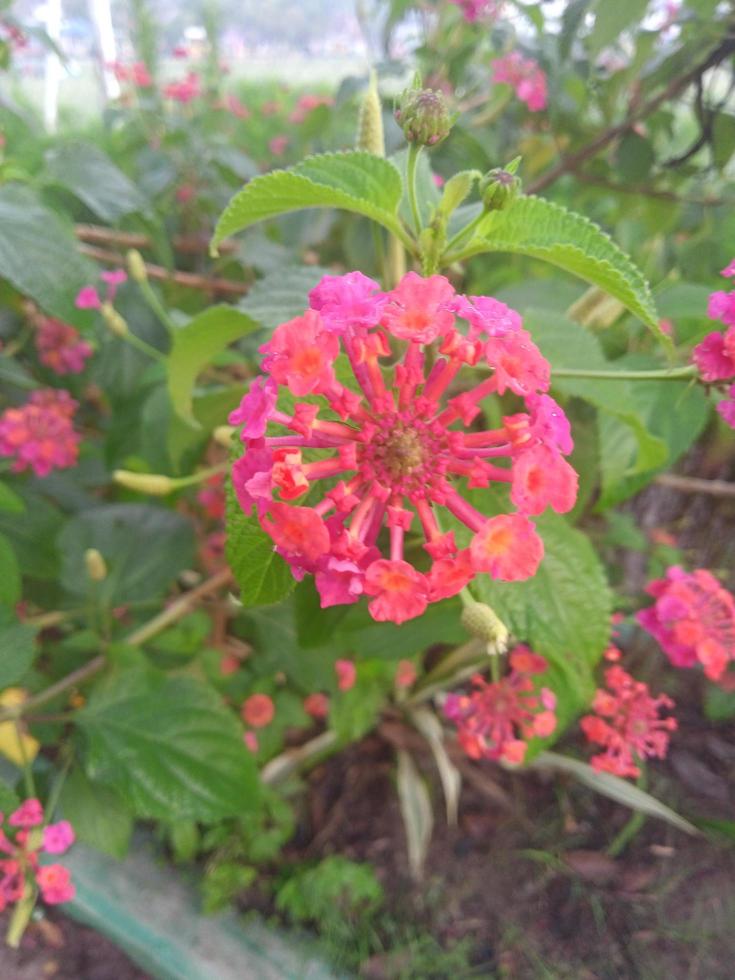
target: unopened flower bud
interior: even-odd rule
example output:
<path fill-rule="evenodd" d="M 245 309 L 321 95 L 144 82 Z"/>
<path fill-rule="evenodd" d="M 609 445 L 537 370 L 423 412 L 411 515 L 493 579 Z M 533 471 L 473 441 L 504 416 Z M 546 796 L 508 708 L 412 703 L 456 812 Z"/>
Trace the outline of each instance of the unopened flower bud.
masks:
<path fill-rule="evenodd" d="M 487 604 L 473 602 L 466 605 L 463 610 L 461 620 L 464 627 L 472 635 L 486 642 L 488 654 L 501 654 L 507 650 L 509 635 L 508 629 L 491 608 Z"/>
<path fill-rule="evenodd" d="M 144 261 L 139 251 L 132 249 L 127 252 L 127 267 L 131 278 L 135 281 L 139 283 L 147 281 L 147 273 Z"/>
<path fill-rule="evenodd" d="M 396 120 L 401 127 L 408 142 L 428 146 L 435 146 L 447 137 L 454 121 L 442 92 L 437 90 L 416 88 L 410 88 L 403 93 L 395 113 Z"/>
<path fill-rule="evenodd" d="M 123 317 L 118 313 L 110 303 L 104 302 L 100 308 L 103 317 L 111 332 L 117 336 L 124 337 L 130 332 L 127 324 Z"/>
<path fill-rule="evenodd" d="M 92 581 L 99 582 L 103 581 L 107 576 L 107 567 L 104 559 L 101 553 L 96 548 L 88 548 L 84 554 L 84 559 L 86 571 L 88 576 Z"/>
<path fill-rule="evenodd" d="M 162 496 L 171 493 L 175 488 L 175 481 L 168 476 L 157 474 L 145 474 L 122 470 L 114 470 L 113 475 L 114 482 L 129 489 L 152 495 Z"/>
<path fill-rule="evenodd" d="M 516 171 L 520 162 L 520 157 L 517 157 L 504 168 L 496 168 L 490 171 L 485 175 L 480 184 L 480 191 L 485 209 L 488 211 L 503 210 L 518 196 L 522 188 L 522 182 L 516 175 Z"/>
<path fill-rule="evenodd" d="M 227 425 L 222 425 L 215 428 L 213 432 L 213 439 L 219 444 L 227 448 L 231 447 L 232 437 L 236 430 L 235 427 Z"/>
<path fill-rule="evenodd" d="M 368 87 L 360 107 L 356 148 L 381 157 L 385 156 L 384 134 L 381 102 L 377 84 L 377 75 L 372 69 Z"/>

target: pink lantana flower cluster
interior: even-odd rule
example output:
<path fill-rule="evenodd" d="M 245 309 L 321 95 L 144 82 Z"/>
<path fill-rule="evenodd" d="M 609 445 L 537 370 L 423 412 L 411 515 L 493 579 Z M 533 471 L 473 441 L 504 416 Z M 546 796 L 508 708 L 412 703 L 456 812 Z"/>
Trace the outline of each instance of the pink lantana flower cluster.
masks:
<path fill-rule="evenodd" d="M 0 813 L 0 824 L 6 825 L 0 831 L 0 852 L 8 856 L 0 859 L 0 911 L 27 896 L 33 887 L 37 887 L 43 900 L 49 904 L 57 904 L 71 900 L 75 894 L 75 888 L 68 869 L 59 864 L 40 865 L 39 854 L 62 855 L 74 843 L 75 835 L 69 821 L 61 821 L 42 828 L 44 817 L 42 805 L 38 799 L 28 799 L 4 821 L 4 815 Z"/>
<path fill-rule="evenodd" d="M 731 661 L 735 660 L 735 599 L 708 570 L 701 569 L 688 573 L 676 565 L 667 570 L 665 578 L 652 581 L 645 590 L 656 599 L 655 604 L 637 613 L 637 620 L 658 642 L 672 663 L 677 667 L 688 668 L 701 664 L 707 677 L 714 681 L 721 679 Z"/>
<path fill-rule="evenodd" d="M 127 274 L 123 269 L 104 270 L 100 274 L 100 278 L 106 287 L 104 302 L 113 303 L 119 286 L 127 281 Z M 78 293 L 75 300 L 75 306 L 79 309 L 101 309 L 103 302 L 96 286 L 86 285 Z"/>
<path fill-rule="evenodd" d="M 617 663 L 605 670 L 606 689 L 597 689 L 592 706 L 594 714 L 583 717 L 579 722 L 583 732 L 590 742 L 602 746 L 604 750 L 589 759 L 593 768 L 623 777 L 636 777 L 640 775 L 640 762 L 649 757 L 664 758 L 668 749 L 670 733 L 678 727 L 674 717 L 660 718 L 661 709 L 672 709 L 675 703 L 665 694 L 653 698 L 646 684 L 635 680 Z"/>
<path fill-rule="evenodd" d="M 692 357 L 703 381 L 716 384 L 722 382 L 735 381 L 735 291 L 715 291 L 710 295 L 707 311 L 709 318 L 721 321 L 727 328 L 724 332 L 714 331 L 710 333 L 694 348 Z M 735 428 L 735 382 L 727 388 L 727 397 L 717 405 L 717 410 L 728 425 Z M 725 277 L 735 277 L 735 259 L 720 273 Z"/>
<path fill-rule="evenodd" d="M 482 19 L 496 19 L 500 14 L 504 5 L 504 0 L 450 0 L 451 3 L 459 7 L 466 21 L 470 23 L 474 23 Z"/>
<path fill-rule="evenodd" d="M 306 93 L 299 97 L 295 106 L 289 116 L 290 123 L 300 124 L 304 122 L 311 113 L 317 108 L 321 106 L 330 106 L 334 104 L 334 99 L 330 96 Z"/>
<path fill-rule="evenodd" d="M 83 372 L 87 359 L 92 355 L 93 350 L 89 343 L 81 339 L 79 332 L 73 326 L 52 318 L 42 316 L 38 323 L 35 341 L 41 363 L 48 367 L 58 375 L 75 374 Z"/>
<path fill-rule="evenodd" d="M 200 76 L 195 72 L 189 71 L 183 79 L 171 82 L 164 86 L 163 91 L 164 97 L 183 104 L 187 104 L 201 96 L 202 92 Z"/>
<path fill-rule="evenodd" d="M 69 468 L 76 464 L 81 437 L 73 428 L 72 419 L 78 404 L 66 390 L 40 389 L 31 394 L 27 402 L 20 407 L 7 408 L 0 416 L 0 456 L 14 457 L 12 469 L 15 473 L 31 469 L 38 477 L 45 477 L 55 469 Z"/>
<path fill-rule="evenodd" d="M 144 62 L 138 61 L 131 64 L 126 64 L 119 61 L 113 61 L 107 66 L 112 70 L 117 80 L 122 83 L 129 83 L 138 88 L 147 88 L 153 85 L 153 79 L 148 68 Z"/>
<path fill-rule="evenodd" d="M 367 594 L 373 619 L 400 623 L 420 615 L 430 603 L 455 595 L 479 572 L 507 582 L 532 577 L 543 556 L 543 544 L 531 519 L 550 505 L 559 512 L 570 511 L 577 497 L 577 474 L 563 457 L 573 449 L 569 424 L 561 408 L 547 394 L 551 370 L 515 312 L 493 298 L 459 296 L 445 277 L 408 273 L 394 290 L 383 294 L 376 283 L 357 272 L 325 277 L 311 293 L 307 313 L 279 326 L 263 349 L 265 376 L 257 379 L 229 421 L 240 427 L 246 453 L 233 465 L 233 485 L 242 510 L 256 515 L 297 578 L 313 573 L 323 607 L 351 603 Z M 471 489 L 507 484 L 515 511 L 487 518 L 458 491 L 457 484 L 465 481 Z M 526 411 L 505 417 L 498 429 L 482 427 L 482 400 L 508 391 L 523 401 Z M 491 369 L 489 375 L 468 389 L 446 397 L 463 368 L 477 364 Z M 405 535 L 416 523 L 424 535 L 422 570 L 406 559 Z M 442 528 L 440 509 L 445 509 L 474 534 L 468 548 L 459 548 L 453 531 Z M 288 434 L 268 435 L 271 423 Z M 458 330 L 457 317 L 464 319 L 466 332 Z M 323 480 L 321 493 L 309 493 Z M 387 526 L 386 545 L 380 535 Z"/>
<path fill-rule="evenodd" d="M 556 728 L 556 697 L 548 687 L 538 688 L 538 676 L 546 671 L 549 663 L 543 658 L 520 644 L 509 654 L 510 671 L 497 682 L 489 682 L 479 675 L 474 675 L 471 680 L 474 688 L 469 694 L 449 694 L 443 705 L 444 714 L 457 728 L 458 740 L 468 756 L 474 759 L 484 758 L 519 765 L 525 758 L 528 740 L 533 737 L 548 737 Z"/>
<path fill-rule="evenodd" d="M 524 57 L 517 51 L 513 51 L 492 62 L 493 76 L 493 83 L 508 83 L 513 89 L 518 99 L 525 103 L 530 111 L 534 112 L 543 111 L 547 105 L 547 81 L 545 73 L 534 59 Z"/>

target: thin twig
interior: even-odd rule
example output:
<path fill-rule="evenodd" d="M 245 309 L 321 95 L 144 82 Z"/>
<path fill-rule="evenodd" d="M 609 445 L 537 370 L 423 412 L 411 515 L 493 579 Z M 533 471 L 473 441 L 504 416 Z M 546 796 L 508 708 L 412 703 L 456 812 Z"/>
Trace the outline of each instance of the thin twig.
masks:
<path fill-rule="evenodd" d="M 195 588 L 184 594 L 151 620 L 129 634 L 123 641 L 127 646 L 137 646 L 141 645 L 187 614 L 204 596 L 226 584 L 231 580 L 232 574 L 229 568 L 224 568 Z M 14 708 L 0 711 L 0 723 L 10 720 L 16 720 L 49 701 L 70 688 L 77 686 L 96 674 L 106 666 L 109 660 L 101 653 L 86 664 Z"/>
<path fill-rule="evenodd" d="M 148 235 L 141 233 L 125 231 L 89 224 L 77 224 L 74 229 L 77 238 L 87 243 L 99 245 L 116 245 L 120 247 L 141 249 L 152 247 L 153 243 Z M 172 241 L 173 248 L 179 253 L 188 254 L 208 254 L 209 246 L 209 234 L 203 235 L 183 235 L 173 236 Z M 224 242 L 219 247 L 220 254 L 231 254 L 237 250 L 237 242 Z"/>
<path fill-rule="evenodd" d="M 735 50 L 735 38 L 728 38 L 721 43 L 687 73 L 674 77 L 659 94 L 646 101 L 629 113 L 625 120 L 599 133 L 595 138 L 575 152 L 563 159 L 554 167 L 538 178 L 527 187 L 527 193 L 532 194 L 544 189 L 566 173 L 574 172 L 584 163 L 627 132 L 636 124 L 653 113 L 662 105 L 677 96 L 709 69 L 720 63 Z"/>
<path fill-rule="evenodd" d="M 655 482 L 672 489 L 687 493 L 703 493 L 718 497 L 735 498 L 735 484 L 722 480 L 712 480 L 667 473 L 656 476 Z"/>
<path fill-rule="evenodd" d="M 245 283 L 217 277 L 209 277 L 204 275 L 177 270 L 169 270 L 162 266 L 149 263 L 145 263 L 146 272 L 149 278 L 166 282 L 172 282 L 185 287 L 213 294 L 219 294 L 237 296 L 245 295 L 249 290 L 249 285 Z M 117 252 L 88 245 L 82 245 L 79 250 L 82 254 L 108 265 L 122 266 L 126 263 L 124 256 Z"/>

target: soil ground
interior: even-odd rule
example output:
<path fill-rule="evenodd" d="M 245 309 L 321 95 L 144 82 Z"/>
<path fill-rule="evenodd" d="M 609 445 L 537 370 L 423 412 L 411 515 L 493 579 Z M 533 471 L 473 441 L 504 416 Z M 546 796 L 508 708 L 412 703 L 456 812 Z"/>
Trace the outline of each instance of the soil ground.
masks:
<path fill-rule="evenodd" d="M 69 919 L 59 912 L 53 910 L 46 911 L 43 918 L 32 922 L 26 931 L 19 949 L 13 950 L 0 943 L 0 979 L 5 980 L 150 980 L 149 975 L 136 967 L 124 953 L 102 935 Z M 0 928 L 4 934 L 7 923 L 7 915 L 0 917 Z"/>

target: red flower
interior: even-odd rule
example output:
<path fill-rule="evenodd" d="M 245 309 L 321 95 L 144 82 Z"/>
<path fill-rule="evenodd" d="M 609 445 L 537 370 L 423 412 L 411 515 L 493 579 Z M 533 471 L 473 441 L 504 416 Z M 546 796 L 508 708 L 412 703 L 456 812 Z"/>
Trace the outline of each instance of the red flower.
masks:
<path fill-rule="evenodd" d="M 547 661 L 524 646 L 518 646 L 510 655 L 510 672 L 498 682 L 488 682 L 478 675 L 472 677 L 473 691 L 465 695 L 449 694 L 444 705 L 444 715 L 457 726 L 459 742 L 470 757 L 500 760 L 510 764 L 521 764 L 525 756 L 527 740 L 534 736 L 545 737 L 551 734 L 556 727 L 555 696 L 547 687 L 539 691 L 533 677 L 544 672 L 547 667 Z"/>
<path fill-rule="evenodd" d="M 244 721 L 253 728 L 261 728 L 267 726 L 273 720 L 275 713 L 275 707 L 273 701 L 268 695 L 258 693 L 252 695 L 246 699 L 242 706 L 241 713 Z"/>
<path fill-rule="evenodd" d="M 668 749 L 670 732 L 676 729 L 677 723 L 673 717 L 661 718 L 660 711 L 664 708 L 673 709 L 674 702 L 666 695 L 652 697 L 646 684 L 634 680 L 623 668 L 616 664 L 605 671 L 606 690 L 598 689 L 592 705 L 595 714 L 583 717 L 580 722 L 582 730 L 589 741 L 604 747 L 604 751 L 592 757 L 590 762 L 595 769 L 612 773 L 622 777 L 637 777 L 640 773 L 640 762 L 647 757 L 664 758 Z"/>

